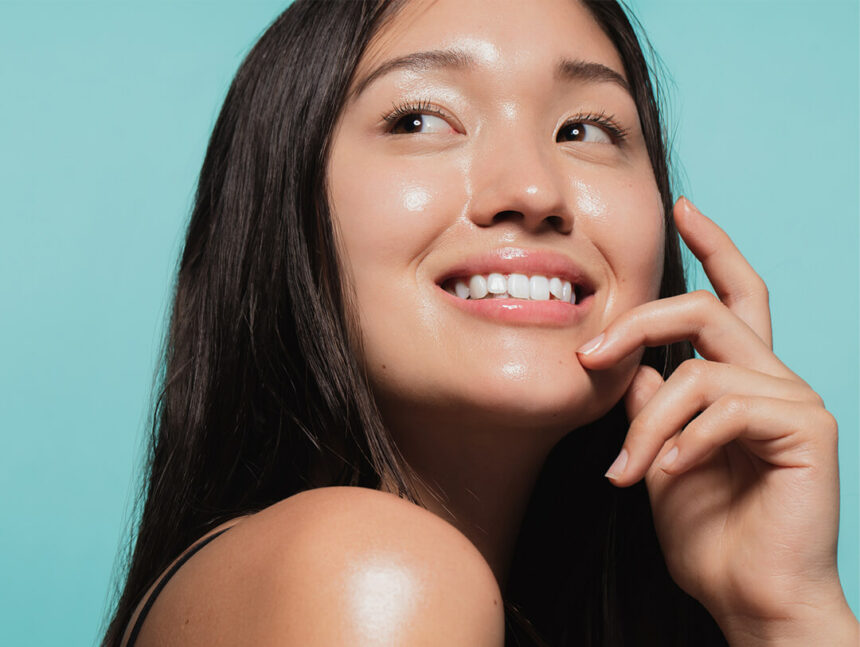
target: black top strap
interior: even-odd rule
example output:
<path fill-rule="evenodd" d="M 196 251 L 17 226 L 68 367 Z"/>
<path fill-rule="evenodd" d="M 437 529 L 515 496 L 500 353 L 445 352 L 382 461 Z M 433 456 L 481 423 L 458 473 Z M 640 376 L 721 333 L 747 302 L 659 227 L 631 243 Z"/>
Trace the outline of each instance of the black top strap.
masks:
<path fill-rule="evenodd" d="M 142 625 L 156 598 L 169 580 L 179 569 L 182 565 L 186 562 L 197 552 L 217 537 L 227 531 L 230 527 L 221 530 L 199 542 L 191 548 L 177 560 L 155 587 L 139 614 L 128 639 L 127 647 L 133 647 L 140 632 Z"/>

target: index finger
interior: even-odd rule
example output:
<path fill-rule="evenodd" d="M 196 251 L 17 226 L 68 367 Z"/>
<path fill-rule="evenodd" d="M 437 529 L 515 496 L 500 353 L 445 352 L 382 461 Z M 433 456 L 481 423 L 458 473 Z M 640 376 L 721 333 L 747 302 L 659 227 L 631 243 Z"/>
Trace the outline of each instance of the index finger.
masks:
<path fill-rule="evenodd" d="M 686 197 L 680 197 L 673 209 L 674 220 L 682 239 L 701 263 L 718 297 L 729 309 L 749 326 L 772 349 L 772 333 L 768 291 L 766 284 L 741 253 L 725 231 L 699 211 Z"/>

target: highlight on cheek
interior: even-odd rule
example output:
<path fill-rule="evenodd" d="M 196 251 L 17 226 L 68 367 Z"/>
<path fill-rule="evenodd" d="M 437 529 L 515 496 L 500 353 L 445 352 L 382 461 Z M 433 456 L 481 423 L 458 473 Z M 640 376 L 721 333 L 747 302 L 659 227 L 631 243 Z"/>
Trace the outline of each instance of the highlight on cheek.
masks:
<path fill-rule="evenodd" d="M 402 196 L 402 203 L 405 209 L 411 212 L 422 212 L 431 199 L 430 193 L 425 187 L 416 185 L 403 187 Z"/>
<path fill-rule="evenodd" d="M 599 220 L 605 220 L 606 216 L 606 205 L 602 198 L 600 193 L 597 188 L 576 177 L 573 181 L 576 194 L 576 202 L 578 211 L 592 219 Z"/>
<path fill-rule="evenodd" d="M 526 366 L 519 362 L 507 362 L 502 368 L 504 375 L 509 378 L 517 380 L 522 380 L 526 378 L 528 372 Z"/>

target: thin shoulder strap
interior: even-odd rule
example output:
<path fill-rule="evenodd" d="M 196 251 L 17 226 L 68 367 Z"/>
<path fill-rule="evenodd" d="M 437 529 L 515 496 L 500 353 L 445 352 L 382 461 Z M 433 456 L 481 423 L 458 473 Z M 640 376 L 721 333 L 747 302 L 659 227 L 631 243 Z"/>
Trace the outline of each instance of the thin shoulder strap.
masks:
<path fill-rule="evenodd" d="M 133 647 L 136 640 L 141 629 L 142 625 L 156 598 L 169 580 L 179 569 L 184 564 L 195 554 L 209 543 L 220 535 L 228 530 L 233 526 L 229 526 L 207 537 L 191 547 L 177 560 L 161 579 L 152 591 L 141 610 L 130 633 L 126 647 Z"/>

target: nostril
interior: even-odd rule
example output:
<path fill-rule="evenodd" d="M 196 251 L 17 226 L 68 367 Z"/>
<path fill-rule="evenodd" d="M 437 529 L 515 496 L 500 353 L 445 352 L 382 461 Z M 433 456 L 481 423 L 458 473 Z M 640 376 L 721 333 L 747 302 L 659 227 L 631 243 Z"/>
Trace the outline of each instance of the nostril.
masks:
<path fill-rule="evenodd" d="M 522 217 L 522 213 L 511 210 L 498 212 L 494 217 L 492 221 L 494 225 L 495 224 L 509 220 L 514 220 Z"/>
<path fill-rule="evenodd" d="M 565 225 L 563 219 L 559 216 L 552 215 L 546 218 L 546 219 L 550 224 L 553 227 L 557 230 L 562 231 Z"/>

